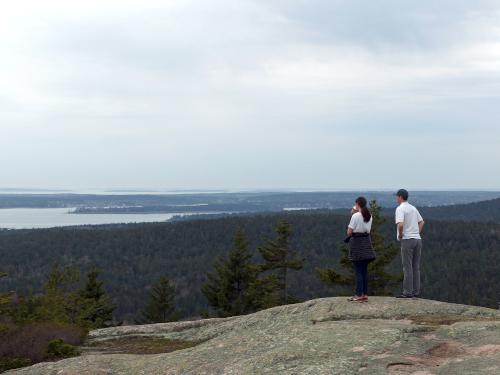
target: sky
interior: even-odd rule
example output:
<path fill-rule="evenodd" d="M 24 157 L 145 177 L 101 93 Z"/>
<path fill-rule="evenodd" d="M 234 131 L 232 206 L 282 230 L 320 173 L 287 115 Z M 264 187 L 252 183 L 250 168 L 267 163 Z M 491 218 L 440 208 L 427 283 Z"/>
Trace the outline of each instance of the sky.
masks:
<path fill-rule="evenodd" d="M 500 1 L 423 0 L 419 1 L 299 0 L 173 0 L 25 1 L 3 2 L 0 16 L 0 187 L 70 189 L 101 188 L 206 189 L 289 189 L 348 190 L 408 188 L 413 189 L 500 189 Z"/>

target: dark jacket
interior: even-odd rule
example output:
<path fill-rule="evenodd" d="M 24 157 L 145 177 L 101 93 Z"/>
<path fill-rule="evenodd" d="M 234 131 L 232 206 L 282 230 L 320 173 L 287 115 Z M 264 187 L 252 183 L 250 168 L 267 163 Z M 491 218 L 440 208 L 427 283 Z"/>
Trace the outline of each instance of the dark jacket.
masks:
<path fill-rule="evenodd" d="M 351 261 L 374 260 L 376 256 L 372 245 L 370 233 L 353 233 L 352 237 L 349 242 L 349 252 L 348 259 Z"/>

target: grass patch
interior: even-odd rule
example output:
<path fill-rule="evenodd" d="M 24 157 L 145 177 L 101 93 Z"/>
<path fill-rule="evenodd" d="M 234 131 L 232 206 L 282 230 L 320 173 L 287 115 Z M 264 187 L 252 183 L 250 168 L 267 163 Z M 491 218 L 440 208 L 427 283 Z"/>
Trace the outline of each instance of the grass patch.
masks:
<path fill-rule="evenodd" d="M 160 337 L 142 336 L 128 336 L 130 337 L 125 337 L 100 341 L 95 341 L 88 346 L 89 349 L 96 350 L 105 353 L 141 354 L 154 354 L 167 353 L 196 346 L 201 343 L 199 342 L 176 340 Z"/>
<path fill-rule="evenodd" d="M 416 324 L 437 326 L 444 325 L 450 325 L 458 322 L 479 321 L 499 321 L 500 319 L 494 317 L 480 316 L 469 316 L 457 314 L 431 314 L 427 315 L 423 315 L 411 316 L 407 318 Z"/>

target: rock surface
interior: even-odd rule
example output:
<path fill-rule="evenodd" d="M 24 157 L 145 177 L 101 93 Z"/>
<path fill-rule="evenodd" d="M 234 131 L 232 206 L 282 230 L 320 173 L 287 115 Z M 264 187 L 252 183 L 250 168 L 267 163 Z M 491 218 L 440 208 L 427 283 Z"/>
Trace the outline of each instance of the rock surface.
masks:
<path fill-rule="evenodd" d="M 277 307 L 246 316 L 152 325 L 119 327 L 97 330 L 90 333 L 89 342 L 93 342 L 140 335 L 199 342 L 197 346 L 169 353 L 149 355 L 115 354 L 90 354 L 53 363 L 43 363 L 30 367 L 9 372 L 9 374 L 50 374 L 67 375 L 142 374 L 146 375 L 203 374 L 340 374 L 412 374 L 416 375 L 463 374 L 500 374 L 500 311 L 490 309 L 425 300 L 400 300 L 387 297 L 373 297 L 369 303 L 355 304 L 347 302 L 344 297 L 318 299 L 298 304 Z"/>

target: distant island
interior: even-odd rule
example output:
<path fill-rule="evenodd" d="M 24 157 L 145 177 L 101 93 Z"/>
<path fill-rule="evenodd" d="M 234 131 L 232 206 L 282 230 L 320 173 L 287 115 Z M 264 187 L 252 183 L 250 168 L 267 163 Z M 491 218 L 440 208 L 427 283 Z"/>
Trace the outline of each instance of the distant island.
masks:
<path fill-rule="evenodd" d="M 281 211 L 285 209 L 334 209 L 351 207 L 356 196 L 362 194 L 366 195 L 368 199 L 377 199 L 383 207 L 395 207 L 393 192 L 384 191 L 358 192 L 354 191 L 334 192 L 233 192 L 223 193 L 219 192 L 189 193 L 184 192 L 160 194 L 129 194 L 123 193 L 85 194 L 63 193 L 12 193 L 0 191 L 0 208 L 73 208 L 75 214 L 96 213 L 150 213 L 219 212 L 254 212 Z M 412 193 L 412 201 L 419 206 L 435 206 L 457 204 L 463 204 L 500 198 L 500 192 L 476 191 L 417 191 Z"/>

